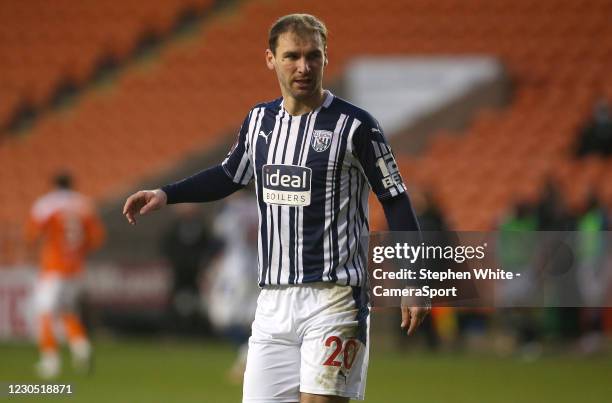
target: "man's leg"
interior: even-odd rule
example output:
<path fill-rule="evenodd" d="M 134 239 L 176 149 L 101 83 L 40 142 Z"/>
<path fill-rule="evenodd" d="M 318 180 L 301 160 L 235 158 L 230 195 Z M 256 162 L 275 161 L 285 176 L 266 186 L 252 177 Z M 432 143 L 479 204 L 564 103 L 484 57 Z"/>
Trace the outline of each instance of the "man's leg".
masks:
<path fill-rule="evenodd" d="M 243 403 L 297 402 L 299 397 L 299 365 L 300 361 L 299 346 L 295 345 L 287 345 L 271 342 L 261 342 L 250 340 L 243 386 Z"/>
<path fill-rule="evenodd" d="M 78 372 L 88 373 L 92 370 L 91 363 L 91 345 L 89 341 L 84 327 L 77 315 L 71 312 L 67 312 L 62 315 L 66 334 L 68 339 L 73 361 L 73 365 Z"/>
<path fill-rule="evenodd" d="M 327 284 L 317 284 L 304 288 L 302 304 L 310 309 L 311 314 L 303 319 L 303 336 L 301 350 L 300 381 L 300 390 L 302 394 L 302 402 L 346 402 L 350 399 L 363 400 L 364 396 L 368 361 L 368 346 L 369 308 L 361 301 L 361 289 L 350 287 Z"/>
<path fill-rule="evenodd" d="M 301 393 L 300 398 L 300 403 L 348 403 L 350 399 L 345 397 L 336 396 L 320 395 L 305 393 Z"/>
<path fill-rule="evenodd" d="M 39 333 L 38 337 L 39 341 L 40 359 L 36 365 L 36 369 L 39 376 L 44 379 L 52 379 L 59 375 L 61 363 L 59 357 L 57 340 L 56 340 L 53 329 L 53 315 L 50 313 L 44 313 L 39 316 Z"/>
<path fill-rule="evenodd" d="M 58 344 L 54 332 L 55 313 L 57 309 L 60 289 L 60 284 L 59 279 L 52 277 L 46 277 L 39 280 L 36 286 L 34 295 L 37 314 L 38 328 L 38 341 L 40 352 L 40 359 L 36 365 L 36 371 L 41 378 L 48 379 L 54 378 L 59 375 L 61 367 L 61 363 L 58 350 Z"/>
<path fill-rule="evenodd" d="M 292 317 L 290 308 L 296 304 L 291 297 L 293 290 L 282 287 L 269 287 L 262 290 L 258 299 L 256 315 L 252 328 L 252 334 L 249 340 L 246 368 L 244 376 L 243 395 L 243 403 L 297 403 L 300 398 L 299 394 L 300 378 L 300 343 L 293 329 Z"/>
<path fill-rule="evenodd" d="M 82 293 L 82 281 L 78 278 L 65 279 L 62 283 L 62 289 L 60 306 L 64 328 L 66 333 L 72 357 L 72 363 L 74 368 L 79 372 L 86 373 L 90 373 L 92 369 L 92 348 L 85 328 L 81 320 L 78 315 L 79 307 L 79 298 Z"/>

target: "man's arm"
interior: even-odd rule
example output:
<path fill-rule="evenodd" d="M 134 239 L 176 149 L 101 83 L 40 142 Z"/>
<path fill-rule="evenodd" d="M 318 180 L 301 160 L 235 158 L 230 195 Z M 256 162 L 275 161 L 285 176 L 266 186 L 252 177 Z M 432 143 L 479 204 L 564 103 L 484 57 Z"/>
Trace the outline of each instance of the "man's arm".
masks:
<path fill-rule="evenodd" d="M 389 231 L 420 231 L 420 229 L 416 216 L 406 193 L 402 193 L 395 197 L 383 200 L 381 203 L 387 220 Z"/>
<path fill-rule="evenodd" d="M 215 201 L 224 198 L 237 191 L 245 187 L 245 185 L 235 183 L 226 173 L 221 164 L 217 166 L 207 169 L 180 181 L 175 183 L 166 185 L 161 188 L 167 196 L 167 204 L 202 202 L 206 202 Z"/>
<path fill-rule="evenodd" d="M 419 226 L 407 195 L 406 189 L 396 164 L 395 158 L 379 124 L 373 117 L 365 115 L 362 123 L 356 131 L 352 139 L 352 152 L 367 178 L 372 190 L 377 196 L 383 207 L 390 231 L 419 231 Z M 409 335 L 413 333 L 429 311 L 429 307 L 416 306 L 410 307 L 402 302 L 401 308 L 402 316 L 401 327 L 406 328 Z"/>
<path fill-rule="evenodd" d="M 223 166 L 219 165 L 200 172 L 178 182 L 164 186 L 160 189 L 139 191 L 131 196 L 127 199 L 123 209 L 123 213 L 130 224 L 136 224 L 135 218 L 136 214 L 144 215 L 151 211 L 157 210 L 168 204 L 195 202 L 207 202 L 221 199 L 244 187 L 244 185 L 235 183 L 232 180 L 226 173 Z"/>
<path fill-rule="evenodd" d="M 420 231 L 419 225 L 416 216 L 406 193 L 404 192 L 395 197 L 386 199 L 381 201 L 390 231 Z M 407 334 L 411 336 L 430 311 L 430 306 L 410 306 L 402 304 L 401 309 L 402 320 L 401 323 L 401 328 L 407 329 Z"/>

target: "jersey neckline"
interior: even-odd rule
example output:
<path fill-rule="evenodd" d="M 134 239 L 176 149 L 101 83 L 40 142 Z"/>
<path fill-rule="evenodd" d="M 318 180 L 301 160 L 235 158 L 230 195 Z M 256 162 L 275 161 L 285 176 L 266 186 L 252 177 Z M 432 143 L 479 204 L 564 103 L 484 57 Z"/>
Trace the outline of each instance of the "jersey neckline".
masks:
<path fill-rule="evenodd" d="M 325 98 L 322 104 L 317 108 L 308 112 L 298 115 L 293 115 L 287 111 L 284 107 L 284 98 L 281 97 L 281 99 L 280 108 L 288 115 L 293 118 L 294 117 L 299 117 L 308 115 L 314 112 L 318 112 L 323 108 L 328 108 L 331 104 L 335 96 L 332 92 L 328 90 L 324 90 L 325 96 Z"/>

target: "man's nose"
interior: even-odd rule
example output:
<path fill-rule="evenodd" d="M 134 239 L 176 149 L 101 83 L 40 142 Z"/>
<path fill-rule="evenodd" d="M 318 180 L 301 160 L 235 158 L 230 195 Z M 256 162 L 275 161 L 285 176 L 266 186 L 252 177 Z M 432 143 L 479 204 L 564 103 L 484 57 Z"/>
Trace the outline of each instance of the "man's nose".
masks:
<path fill-rule="evenodd" d="M 301 57 L 298 61 L 298 71 L 301 73 L 305 73 L 310 71 L 310 66 L 306 57 Z"/>

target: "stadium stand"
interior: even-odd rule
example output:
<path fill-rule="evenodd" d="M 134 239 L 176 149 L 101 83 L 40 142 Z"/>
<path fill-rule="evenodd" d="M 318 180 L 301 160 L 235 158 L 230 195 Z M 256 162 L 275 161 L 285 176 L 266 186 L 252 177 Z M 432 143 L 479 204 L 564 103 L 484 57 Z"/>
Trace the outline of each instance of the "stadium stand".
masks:
<path fill-rule="evenodd" d="M 488 54 L 498 57 L 506 66 L 515 86 L 515 98 L 507 110 L 482 112 L 462 136 L 438 136 L 422 156 L 401 156 L 406 181 L 431 189 L 449 217 L 454 229 L 488 229 L 515 198 L 534 198 L 543 180 L 550 175 L 559 180 L 572 206 L 580 206 L 591 183 L 608 206 L 612 206 L 612 185 L 602 179 L 612 177 L 612 164 L 609 159 L 572 160 L 570 150 L 595 98 L 602 95 L 612 100 L 612 28 L 607 19 L 612 10 L 611 0 L 576 1 L 497 0 L 388 1 L 384 6 L 368 0 L 312 2 L 302 0 L 293 2 L 267 1 L 242 2 L 230 12 L 217 13 L 207 21 L 189 44 L 169 44 L 149 68 L 125 69 L 110 92 L 89 94 L 68 113 L 51 115 L 38 119 L 27 137 L 7 140 L 0 144 L 0 157 L 4 168 L 0 174 L 1 224 L 19 226 L 33 198 L 44 191 L 48 176 L 62 166 L 72 169 L 82 190 L 103 201 L 176 164 L 187 154 L 228 140 L 225 135 L 236 130 L 246 110 L 256 102 L 278 96 L 275 79 L 262 62 L 267 27 L 278 16 L 303 9 L 319 16 L 331 27 L 328 81 L 338 78 L 351 58 L 359 54 L 377 55 L 398 54 L 432 55 L 445 54 Z M 19 102 L 14 91 L 32 88 L 34 99 L 44 99 L 65 63 L 82 78 L 91 64 L 86 59 L 97 52 L 81 50 L 88 46 L 105 52 L 109 38 L 74 34 L 87 40 L 66 49 L 78 49 L 84 60 L 59 59 L 56 65 L 51 51 L 25 52 L 39 61 L 30 65 L 18 48 L 30 47 L 30 43 L 16 35 L 1 47 L 14 61 L 11 74 L 24 75 L 2 80 L 9 102 Z M 76 32 L 89 32 L 89 26 L 109 20 L 120 25 L 117 14 L 133 16 L 135 20 L 126 24 L 125 30 L 135 33 L 143 20 L 163 30 L 169 23 L 166 12 L 190 1 L 147 2 L 153 11 L 138 10 L 133 0 L 120 3 L 123 11 L 106 14 L 96 23 L 73 25 L 75 11 L 66 12 L 64 23 Z M 121 56 L 135 37 L 117 29 L 113 50 Z M 50 48 L 34 37 L 35 47 Z"/>
<path fill-rule="evenodd" d="M 205 9 L 212 4 L 213 0 L 154 0 L 150 1 L 128 0 L 120 3 L 96 0 L 90 0 L 75 2 L 67 0 L 52 1 L 28 0 L 24 1 L 6 1 L 0 3 L 0 60 L 0 91 L 4 98 L 0 106 L 0 128 L 4 127 L 19 108 L 27 105 L 39 107 L 48 103 L 61 86 L 69 83 L 76 86 L 81 85 L 91 78 L 99 64 L 107 57 L 119 62 L 131 54 L 145 35 L 161 36 L 170 31 L 181 13 L 190 10 L 196 11 Z"/>
<path fill-rule="evenodd" d="M 476 119 L 475 123 L 463 136 L 457 137 L 446 136 L 435 140 L 425 155 L 400 165 L 407 166 L 405 176 L 412 179 L 421 186 L 432 188 L 454 227 L 465 229 L 490 229 L 509 206 L 518 201 L 535 202 L 545 181 L 550 177 L 561 185 L 566 200 L 572 210 L 576 211 L 582 208 L 591 189 L 596 189 L 600 195 L 609 205 L 612 201 L 603 191 L 603 175 L 612 173 L 606 160 L 598 157 L 589 157 L 583 160 L 574 160 L 572 152 L 578 130 L 589 110 L 594 93 L 588 90 L 574 89 L 571 101 L 563 91 L 536 89 L 527 87 L 519 89 L 516 100 L 510 108 L 499 113 L 495 120 L 491 115 L 483 120 Z"/>

